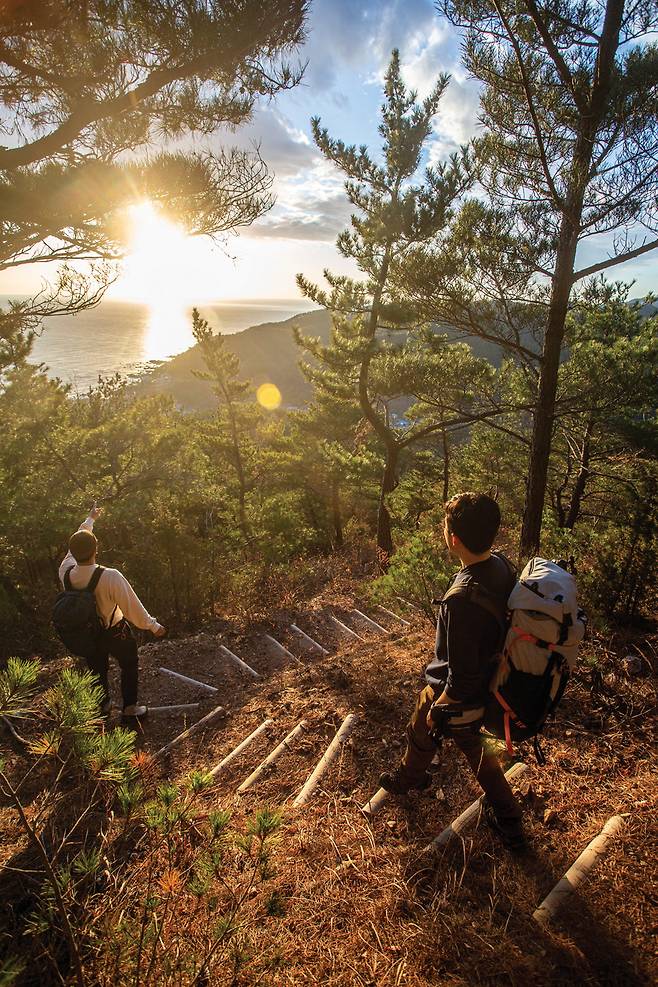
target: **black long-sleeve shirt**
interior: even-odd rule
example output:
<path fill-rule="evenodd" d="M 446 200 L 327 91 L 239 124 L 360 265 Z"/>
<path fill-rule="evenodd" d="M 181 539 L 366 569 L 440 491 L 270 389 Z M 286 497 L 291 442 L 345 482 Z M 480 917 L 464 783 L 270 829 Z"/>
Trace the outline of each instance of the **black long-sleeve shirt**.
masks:
<path fill-rule="evenodd" d="M 500 643 L 501 629 L 495 617 L 481 606 L 459 595 L 453 595 L 441 602 L 437 624 L 435 657 L 426 668 L 426 681 L 439 693 L 445 689 L 451 699 L 467 703 L 482 703 L 486 700 L 492 671 L 492 659 Z M 466 567 L 458 571 L 451 584 L 451 589 L 459 583 L 476 582 L 502 601 L 502 609 L 516 581 L 506 561 L 495 553 L 486 560 Z"/>

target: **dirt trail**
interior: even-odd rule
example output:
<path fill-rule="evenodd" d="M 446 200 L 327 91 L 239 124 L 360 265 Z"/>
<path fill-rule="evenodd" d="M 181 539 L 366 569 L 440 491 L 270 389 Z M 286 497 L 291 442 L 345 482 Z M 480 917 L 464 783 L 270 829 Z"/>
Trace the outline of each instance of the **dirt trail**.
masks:
<path fill-rule="evenodd" d="M 141 694 L 151 705 L 200 702 L 193 716 L 152 714 L 139 729 L 139 746 L 152 753 L 217 705 L 225 707 L 225 717 L 159 760 L 159 771 L 172 778 L 215 766 L 267 717 L 274 721 L 228 768 L 205 795 L 208 807 L 231 808 L 237 823 L 263 805 L 284 809 L 284 827 L 273 882 L 282 904 L 282 916 L 263 917 L 263 941 L 284 957 L 272 984 L 380 985 L 565 984 L 646 985 L 658 974 L 650 934 L 657 915 L 650 882 L 655 875 L 655 806 L 652 802 L 655 680 L 651 668 L 634 680 L 620 676 L 611 647 L 589 643 L 584 658 L 598 660 L 595 692 L 585 662 L 570 686 L 547 742 L 548 765 L 539 769 L 529 751 L 522 752 L 531 769 L 520 784 L 532 851 L 518 859 L 505 852 L 483 825 L 471 828 L 432 859 L 422 852 L 427 843 L 480 793 L 452 746 L 446 746 L 435 784 L 428 794 L 390 802 L 372 822 L 365 819 L 358 809 L 376 789 L 378 773 L 398 762 L 404 728 L 433 645 L 433 630 L 408 611 L 409 628 L 343 597 L 330 609 L 367 639 L 350 641 L 328 625 L 328 601 L 319 599 L 304 614 L 285 612 L 247 632 L 230 626 L 184 639 L 151 643 L 140 650 Z M 542 931 L 531 918 L 533 910 L 606 820 L 615 813 L 628 813 L 626 828 L 588 883 L 551 927 Z M 293 809 L 293 800 L 346 715 L 357 713 L 358 725 L 306 808 Z M 308 727 L 273 769 L 244 796 L 236 788 L 302 718 Z M 331 652 L 327 657 L 305 648 L 287 630 L 293 620 Z M 212 696 L 156 671 L 162 665 L 216 686 Z M 362 625 L 348 612 L 355 605 L 392 630 L 383 636 Z M 262 675 L 256 681 L 222 656 L 218 645 L 225 644 Z M 272 634 L 298 658 L 286 659 L 267 646 L 262 634 Z"/>
<path fill-rule="evenodd" d="M 287 823 L 276 887 L 286 905 L 285 917 L 272 933 L 289 959 L 278 983 L 376 984 L 569 983 L 644 985 L 654 978 L 649 933 L 656 916 L 650 893 L 655 840 L 651 750 L 653 688 L 651 678 L 627 679 L 611 671 L 594 703 L 585 666 L 573 682 L 550 731 L 547 767 L 538 768 L 529 749 L 523 752 L 532 769 L 520 784 L 532 851 L 518 860 L 503 851 L 484 826 L 473 828 L 431 861 L 422 848 L 480 793 L 449 744 L 431 793 L 389 803 L 371 823 L 357 810 L 375 790 L 380 771 L 397 763 L 404 729 L 433 643 L 432 630 L 408 612 L 409 629 L 378 612 L 369 614 L 394 632 L 385 637 L 356 622 L 346 602 L 332 611 L 367 639 L 354 642 L 329 627 L 326 607 L 297 617 L 297 623 L 333 653 L 326 657 L 304 651 L 285 631 L 292 616 L 287 613 L 247 635 L 202 636 L 143 649 L 144 690 L 151 702 L 200 701 L 199 716 L 220 703 L 227 710 L 223 721 L 168 754 L 161 769 L 173 778 L 194 768 L 212 768 L 268 716 L 274 723 L 218 778 L 207 804 L 230 806 L 237 819 L 264 805 L 285 809 Z M 542 932 L 530 918 L 535 907 L 607 819 L 615 813 L 628 813 L 626 828 L 588 883 L 552 927 Z M 307 808 L 292 809 L 293 800 L 345 716 L 356 712 L 358 725 Z M 303 717 L 308 728 L 280 761 L 250 792 L 237 796 L 238 785 Z M 140 740 L 146 750 L 155 750 L 185 726 L 182 719 L 151 717 Z M 153 670 L 166 656 L 169 666 L 218 686 L 213 698 L 162 678 Z M 264 676 L 257 682 L 216 658 L 218 644 L 223 642 Z M 268 651 L 262 642 L 262 632 L 273 634 L 300 659 L 294 663 Z M 604 650 L 598 668 L 612 667 L 613 654 Z"/>

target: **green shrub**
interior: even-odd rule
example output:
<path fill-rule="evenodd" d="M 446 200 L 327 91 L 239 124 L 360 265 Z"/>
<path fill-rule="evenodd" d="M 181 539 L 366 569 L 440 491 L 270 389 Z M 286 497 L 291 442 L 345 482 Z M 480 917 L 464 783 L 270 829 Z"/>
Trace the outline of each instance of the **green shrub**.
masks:
<path fill-rule="evenodd" d="M 432 600 L 442 595 L 456 567 L 455 562 L 449 558 L 440 529 L 428 526 L 410 537 L 393 555 L 387 572 L 375 580 L 370 587 L 370 597 L 375 602 L 394 602 L 398 596 L 419 608 L 431 622 L 435 623 L 435 610 Z"/>
<path fill-rule="evenodd" d="M 66 669 L 36 706 L 34 696 L 39 663 L 12 659 L 0 674 L 0 711 L 39 729 L 31 741 L 22 778 L 0 761 L 0 793 L 14 809 L 32 850 L 31 873 L 38 886 L 31 912 L 23 913 L 17 938 L 29 963 L 13 953 L 0 957 L 0 984 L 19 984 L 24 969 L 29 969 L 30 983 L 70 983 L 82 987 L 103 984 L 142 982 L 150 987 L 228 982 L 236 968 L 252 967 L 257 980 L 279 960 L 253 941 L 254 931 L 265 918 L 283 915 L 283 902 L 265 886 L 275 872 L 274 859 L 282 824 L 281 813 L 264 807 L 252 814 L 242 833 L 232 829 L 230 812 L 218 807 L 208 813 L 206 793 L 214 781 L 206 771 L 193 769 L 179 782 L 158 778 L 158 765 L 148 755 L 135 753 L 135 734 L 124 730 L 102 731 L 97 717 L 99 690 L 90 674 Z M 24 808 L 23 785 L 40 763 L 49 775 L 41 794 L 38 817 Z M 35 818 L 49 819 L 44 833 Z M 7 948 L 7 940 L 0 942 L 0 953 Z"/>

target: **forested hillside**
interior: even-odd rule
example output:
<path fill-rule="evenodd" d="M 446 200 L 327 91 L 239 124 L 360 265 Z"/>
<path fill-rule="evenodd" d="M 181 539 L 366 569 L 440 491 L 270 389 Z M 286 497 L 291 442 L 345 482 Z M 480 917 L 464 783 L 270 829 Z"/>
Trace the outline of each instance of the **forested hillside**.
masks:
<path fill-rule="evenodd" d="M 324 345 L 330 340 L 331 316 L 325 309 L 294 316 L 281 322 L 260 324 L 243 331 L 226 335 L 224 346 L 238 357 L 243 376 L 252 383 L 254 391 L 263 383 L 275 383 L 281 394 L 283 408 L 298 408 L 311 402 L 313 390 L 299 368 L 301 355 L 295 343 L 295 327 L 305 335 L 319 338 Z M 209 383 L 194 382 L 193 372 L 203 369 L 203 356 L 197 345 L 187 351 L 166 361 L 157 368 L 143 376 L 135 389 L 137 394 L 170 394 L 180 410 L 207 412 L 214 409 L 216 403 Z M 496 343 L 475 337 L 467 340 L 475 355 L 483 357 L 497 367 L 502 361 L 505 351 Z M 450 341 L 463 338 L 463 334 L 449 325 L 432 326 L 433 332 L 445 334 Z M 383 329 L 380 336 L 402 344 L 405 334 L 391 334 Z"/>
<path fill-rule="evenodd" d="M 294 341 L 293 326 L 298 325 L 311 335 L 321 338 L 324 343 L 328 340 L 331 320 L 327 311 L 319 310 L 302 314 L 280 322 L 257 325 L 241 332 L 225 335 L 225 347 L 238 357 L 243 376 L 251 382 L 254 390 L 263 383 L 273 383 L 279 388 L 284 407 L 300 407 L 308 403 L 312 396 L 312 389 L 299 369 L 299 353 Z M 168 361 L 142 379 L 135 389 L 138 394 L 166 394 L 172 396 L 177 406 L 186 411 L 208 412 L 216 408 L 216 400 L 209 382 L 200 382 L 193 377 L 193 372 L 204 368 L 202 353 L 198 345 Z"/>

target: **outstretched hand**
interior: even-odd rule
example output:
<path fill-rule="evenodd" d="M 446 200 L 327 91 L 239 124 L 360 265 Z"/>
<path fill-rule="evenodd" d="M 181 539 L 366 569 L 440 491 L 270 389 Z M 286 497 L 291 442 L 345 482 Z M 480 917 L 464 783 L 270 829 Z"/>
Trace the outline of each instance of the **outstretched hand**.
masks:
<path fill-rule="evenodd" d="M 91 507 L 89 514 L 90 518 L 95 521 L 102 513 L 102 508 L 98 506 L 96 501 L 94 501 Z"/>

